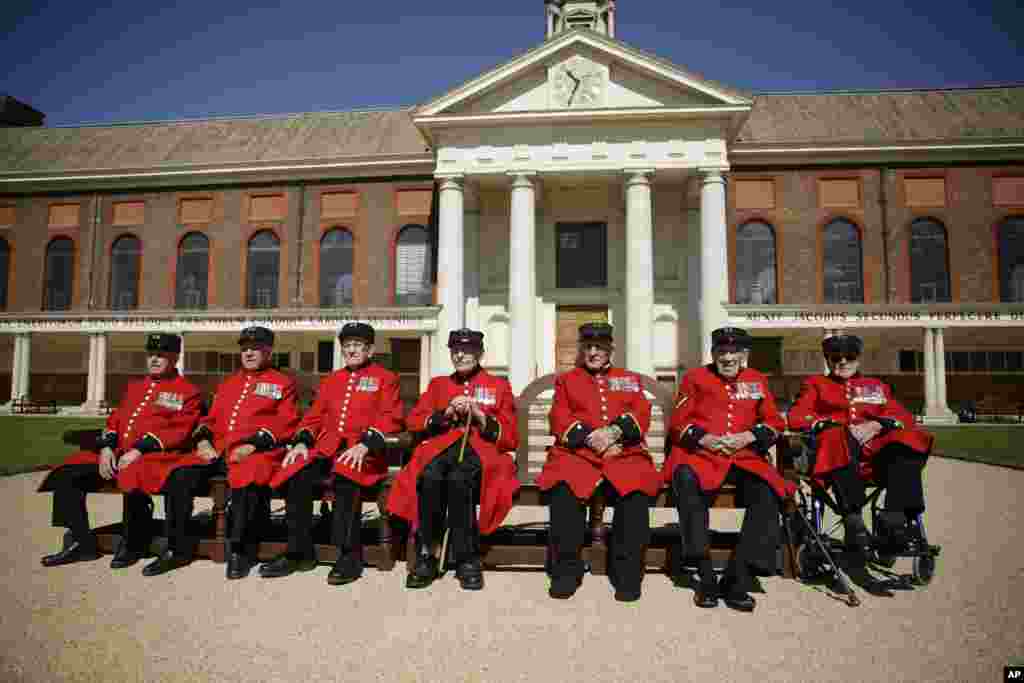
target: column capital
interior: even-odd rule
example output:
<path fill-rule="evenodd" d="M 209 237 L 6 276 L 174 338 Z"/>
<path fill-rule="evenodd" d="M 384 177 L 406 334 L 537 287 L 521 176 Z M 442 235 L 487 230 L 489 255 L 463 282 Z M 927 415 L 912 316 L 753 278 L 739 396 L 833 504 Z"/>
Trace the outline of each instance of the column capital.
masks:
<path fill-rule="evenodd" d="M 652 177 L 655 172 L 655 168 L 641 168 L 639 169 L 624 169 L 623 173 L 627 176 L 626 185 L 629 186 L 640 184 L 649 185 Z"/>
<path fill-rule="evenodd" d="M 526 170 L 522 171 L 510 171 L 505 174 L 512 179 L 512 188 L 521 188 L 534 187 L 537 181 L 537 172 L 532 170 Z"/>
<path fill-rule="evenodd" d="M 441 174 L 434 177 L 440 182 L 439 189 L 442 190 L 456 190 L 463 191 L 465 180 L 464 174 Z"/>
<path fill-rule="evenodd" d="M 701 176 L 702 184 L 725 183 L 727 169 L 718 167 L 704 167 L 698 169 L 698 172 Z"/>

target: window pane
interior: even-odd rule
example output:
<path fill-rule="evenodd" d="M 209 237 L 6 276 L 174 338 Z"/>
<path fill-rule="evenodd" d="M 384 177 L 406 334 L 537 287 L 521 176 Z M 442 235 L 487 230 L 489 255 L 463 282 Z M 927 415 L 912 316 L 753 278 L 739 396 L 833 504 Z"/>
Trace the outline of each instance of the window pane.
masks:
<path fill-rule="evenodd" d="M 325 307 L 350 305 L 353 301 L 353 242 L 351 234 L 342 229 L 333 229 L 324 235 L 321 241 L 320 250 L 320 305 Z"/>
<path fill-rule="evenodd" d="M 1006 354 L 1006 370 L 1018 372 L 1021 371 L 1024 359 L 1024 354 L 1019 351 L 1008 351 Z"/>
<path fill-rule="evenodd" d="M 263 231 L 256 234 L 249 242 L 248 255 L 248 283 L 247 306 L 251 308 L 271 308 L 278 306 L 278 290 L 280 253 L 279 242 L 276 236 L 268 231 Z"/>
<path fill-rule="evenodd" d="M 606 225 L 602 223 L 559 223 L 557 227 L 556 279 L 558 288 L 607 287 L 607 256 Z"/>
<path fill-rule="evenodd" d="M 124 236 L 115 241 L 112 248 L 111 263 L 110 298 L 110 308 L 116 310 L 127 310 L 136 308 L 138 304 L 138 288 L 140 264 L 141 244 L 135 236 Z"/>
<path fill-rule="evenodd" d="M 1006 356 L 1004 351 L 993 351 L 988 354 L 988 360 L 989 370 L 994 371 L 1006 371 Z"/>
<path fill-rule="evenodd" d="M 966 372 L 969 368 L 968 353 L 963 351 L 952 352 L 952 367 L 955 372 Z"/>
<path fill-rule="evenodd" d="M 5 310 L 7 306 L 8 288 L 10 265 L 10 250 L 9 245 L 6 240 L 0 238 L 0 310 Z"/>
<path fill-rule="evenodd" d="M 913 303 L 944 302 L 951 302 L 949 280 L 946 238 L 945 228 L 939 222 L 925 218 L 915 220 L 911 227 L 910 245 L 911 255 L 911 294 Z"/>
<path fill-rule="evenodd" d="M 72 240 L 68 238 L 59 238 L 52 241 L 47 247 L 46 260 L 46 272 L 43 309 L 48 310 L 70 310 L 73 275 L 73 257 L 74 249 Z"/>
<path fill-rule="evenodd" d="M 1004 302 L 1024 302 L 1024 217 L 1017 216 L 1006 219 L 999 227 L 1000 300 Z"/>
<path fill-rule="evenodd" d="M 838 219 L 831 222 L 824 230 L 824 303 L 864 303 L 861 248 L 859 233 L 855 225 L 844 219 Z"/>
<path fill-rule="evenodd" d="M 317 349 L 317 373 L 328 373 L 333 370 L 334 354 L 334 341 L 319 341 Z"/>
<path fill-rule="evenodd" d="M 916 372 L 915 361 L 915 352 L 911 350 L 901 350 L 899 353 L 899 370 L 902 372 Z"/>
<path fill-rule="evenodd" d="M 430 280 L 431 268 L 431 247 L 429 234 L 426 229 L 420 226 L 408 226 L 402 229 L 398 239 L 396 253 L 396 303 L 402 305 L 429 305 L 433 303 L 432 289 Z"/>
<path fill-rule="evenodd" d="M 180 309 L 205 309 L 207 305 L 209 250 L 209 242 L 207 237 L 200 233 L 189 233 L 182 241 L 179 248 L 178 260 L 176 272 L 176 307 Z"/>
<path fill-rule="evenodd" d="M 775 241 L 773 229 L 767 224 L 760 222 L 751 222 L 739 227 L 736 238 L 736 302 L 743 304 L 777 304 L 776 298 Z"/>
<path fill-rule="evenodd" d="M 988 357 L 986 352 L 982 351 L 970 351 L 970 371 L 988 371 Z"/>

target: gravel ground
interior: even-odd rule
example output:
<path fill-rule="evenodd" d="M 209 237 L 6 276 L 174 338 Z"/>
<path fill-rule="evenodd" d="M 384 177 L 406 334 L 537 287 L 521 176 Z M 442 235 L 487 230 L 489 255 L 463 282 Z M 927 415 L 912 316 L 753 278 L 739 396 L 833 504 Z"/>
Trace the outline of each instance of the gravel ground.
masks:
<path fill-rule="evenodd" d="M 6 552 L 0 560 L 0 678 L 4 681 L 321 681 L 640 681 L 998 681 L 1007 662 L 1024 656 L 1024 548 L 1016 531 L 1024 525 L 1024 472 L 936 458 L 927 468 L 928 537 L 944 547 L 936 578 L 930 586 L 879 598 L 858 591 L 863 604 L 854 610 L 837 601 L 826 591 L 781 578 L 765 579 L 754 615 L 693 607 L 690 590 L 675 588 L 665 576 L 653 573 L 645 579 L 643 600 L 630 606 L 615 602 L 606 578 L 589 576 L 572 601 L 553 601 L 546 596 L 547 578 L 540 572 L 490 571 L 483 592 L 462 592 L 451 574 L 425 592 L 404 589 L 404 563 L 387 574 L 369 568 L 361 581 L 336 589 L 325 585 L 327 569 L 271 581 L 256 577 L 227 583 L 223 566 L 204 561 L 168 575 L 147 580 L 138 566 L 113 572 L 108 559 L 43 570 L 38 557 L 57 548 L 62 532 L 49 526 L 51 496 L 34 493 L 42 473 L 0 478 L 0 514 L 6 521 Z M 118 520 L 121 500 L 111 495 L 90 497 L 94 526 Z"/>

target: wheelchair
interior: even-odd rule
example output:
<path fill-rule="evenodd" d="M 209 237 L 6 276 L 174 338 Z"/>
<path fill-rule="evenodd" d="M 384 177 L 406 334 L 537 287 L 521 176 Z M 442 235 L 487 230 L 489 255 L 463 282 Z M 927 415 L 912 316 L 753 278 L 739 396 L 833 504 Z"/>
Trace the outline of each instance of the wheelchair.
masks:
<path fill-rule="evenodd" d="M 795 477 L 798 486 L 792 508 L 785 517 L 786 530 L 794 549 L 797 578 L 803 583 L 830 584 L 846 596 L 849 606 L 856 606 L 859 601 L 841 564 L 845 547 L 842 537 L 841 507 L 832 493 L 811 476 L 816 450 L 816 434 L 788 433 Z M 871 541 L 865 553 L 866 565 L 896 578 L 893 583 L 901 588 L 924 587 L 930 584 L 935 574 L 941 547 L 928 543 L 923 513 L 916 519 L 920 534 L 920 541 L 915 541 L 897 552 L 881 543 L 873 531 L 879 529 L 885 486 L 868 481 L 866 485 L 866 506 L 870 508 L 869 527 Z M 893 568 L 898 560 L 910 560 L 910 575 L 894 573 Z M 832 520 L 827 519 L 827 512 L 832 512 Z"/>

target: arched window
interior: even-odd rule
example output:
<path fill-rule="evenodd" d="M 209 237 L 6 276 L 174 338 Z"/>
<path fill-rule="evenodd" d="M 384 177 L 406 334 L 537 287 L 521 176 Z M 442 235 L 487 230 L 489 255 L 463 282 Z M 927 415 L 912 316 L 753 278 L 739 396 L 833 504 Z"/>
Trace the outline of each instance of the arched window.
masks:
<path fill-rule="evenodd" d="M 125 235 L 117 239 L 113 244 L 111 252 L 111 267 L 109 300 L 111 309 L 118 310 L 128 310 L 137 308 L 140 270 L 141 242 L 135 236 Z"/>
<path fill-rule="evenodd" d="M 248 246 L 248 258 L 247 262 L 248 272 L 247 306 L 251 308 L 270 308 L 278 306 L 278 287 L 280 268 L 280 244 L 278 238 L 269 229 L 256 233 L 250 240 Z"/>
<path fill-rule="evenodd" d="M 751 221 L 740 226 L 736 235 L 736 304 L 777 304 L 776 289 L 776 255 L 774 230 L 770 225 L 759 221 Z"/>
<path fill-rule="evenodd" d="M 1000 276 L 1000 301 L 1019 303 L 1024 302 L 1024 216 L 1014 216 L 1003 221 L 998 230 L 998 241 Z"/>
<path fill-rule="evenodd" d="M 825 227 L 823 237 L 824 247 L 823 251 L 824 303 L 863 303 L 864 299 L 861 243 L 859 229 L 849 220 L 840 218 L 832 221 Z"/>
<path fill-rule="evenodd" d="M 8 286 L 10 274 L 10 247 L 6 239 L 0 238 L 0 310 L 6 310 L 8 297 Z"/>
<path fill-rule="evenodd" d="M 325 307 L 352 305 L 353 300 L 353 237 L 347 230 L 335 228 L 330 230 L 323 235 L 320 244 L 320 306 Z"/>
<path fill-rule="evenodd" d="M 424 226 L 410 225 L 403 227 L 398 236 L 396 252 L 396 283 L 395 302 L 400 305 L 429 305 L 433 303 L 431 280 L 432 262 L 432 246 L 429 232 Z"/>
<path fill-rule="evenodd" d="M 47 246 L 45 262 L 44 291 L 43 310 L 70 310 L 71 304 L 73 280 L 74 242 L 69 238 L 62 237 L 52 240 Z"/>
<path fill-rule="evenodd" d="M 176 275 L 176 309 L 205 309 L 207 305 L 209 262 L 209 239 L 201 233 L 193 232 L 187 234 L 180 242 L 177 260 Z"/>
<path fill-rule="evenodd" d="M 911 225 L 910 243 L 911 279 L 911 302 L 916 303 L 951 302 L 946 233 L 945 227 L 939 222 L 930 218 L 918 218 Z"/>

